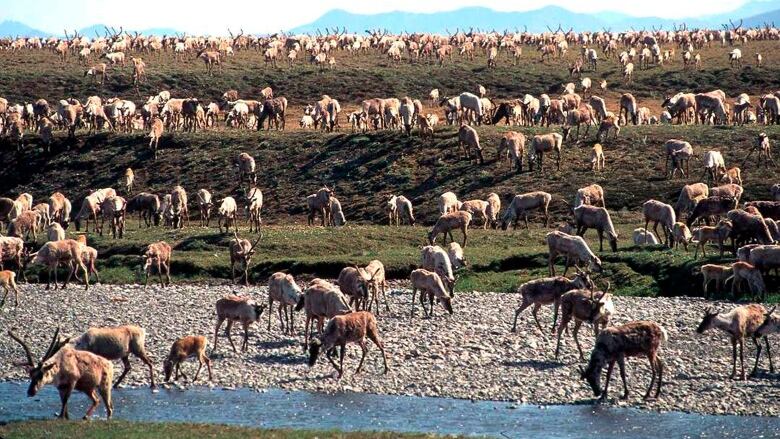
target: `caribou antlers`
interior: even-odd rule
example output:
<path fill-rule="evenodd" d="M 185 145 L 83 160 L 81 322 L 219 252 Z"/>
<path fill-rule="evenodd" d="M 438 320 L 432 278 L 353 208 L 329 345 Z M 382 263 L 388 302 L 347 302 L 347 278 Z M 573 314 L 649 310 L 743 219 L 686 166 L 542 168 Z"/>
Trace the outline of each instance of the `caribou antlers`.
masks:
<path fill-rule="evenodd" d="M 19 365 L 23 365 L 31 367 L 35 366 L 33 357 L 30 349 L 27 343 L 22 339 L 16 335 L 10 330 L 8 332 L 9 336 L 20 344 L 25 352 L 27 360 L 27 364 L 17 364 Z"/>
<path fill-rule="evenodd" d="M 263 233 L 261 232 L 257 239 L 251 246 L 249 253 L 252 254 L 254 253 L 256 245 L 260 242 L 263 237 Z"/>
<path fill-rule="evenodd" d="M 236 36 L 234 37 L 232 32 L 231 32 L 229 28 L 228 27 L 228 31 L 230 35 L 233 40 L 232 45 L 235 45 L 239 38 L 241 38 L 244 34 L 243 28 L 240 29 L 240 33 Z"/>
<path fill-rule="evenodd" d="M 550 32 L 554 34 L 563 33 L 562 26 L 560 22 L 556 31 L 554 31 L 547 25 L 545 25 Z M 573 29 L 573 26 L 569 31 L 570 33 Z"/>
<path fill-rule="evenodd" d="M 596 300 L 595 295 L 595 291 L 592 289 L 590 289 L 590 297 L 592 305 L 597 310 L 597 306 L 601 301 L 608 293 L 611 287 L 611 283 L 607 280 L 606 282 L 607 286 L 605 290 L 604 289 Z"/>
<path fill-rule="evenodd" d="M 120 26 L 120 31 L 119 29 L 118 33 L 114 27 L 109 28 L 108 26 L 104 26 L 104 28 L 106 32 L 106 38 L 109 38 L 109 35 L 111 39 L 117 39 L 124 31 L 122 26 Z"/>
<path fill-rule="evenodd" d="M 254 254 L 256 245 L 260 242 L 263 237 L 262 231 L 256 240 L 253 244 L 252 243 L 250 248 L 247 252 L 247 256 L 250 256 Z M 234 228 L 234 238 L 238 243 L 241 239 L 238 235 L 236 230 Z"/>
<path fill-rule="evenodd" d="M 59 339 L 60 327 L 57 327 L 51 342 L 45 353 L 39 362 L 39 366 L 44 363 L 55 354 L 64 346 L 70 342 L 70 338 Z M 35 367 L 33 356 L 28 344 L 11 330 L 9 330 L 8 335 L 20 344 L 25 352 L 28 363 L 24 366 Z"/>

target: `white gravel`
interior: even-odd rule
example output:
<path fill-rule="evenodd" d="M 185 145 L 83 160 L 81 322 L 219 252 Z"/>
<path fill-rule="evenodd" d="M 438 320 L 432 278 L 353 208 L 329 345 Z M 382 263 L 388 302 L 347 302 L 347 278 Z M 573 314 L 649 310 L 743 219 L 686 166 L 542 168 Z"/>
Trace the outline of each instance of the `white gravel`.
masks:
<path fill-rule="evenodd" d="M 218 351 L 213 356 L 214 386 L 288 389 L 327 392 L 345 391 L 512 401 L 536 404 L 590 403 L 593 399 L 589 386 L 579 379 L 577 351 L 571 336 L 566 336 L 560 363 L 554 360 L 555 338 L 537 331 L 529 309 L 520 317 L 518 333 L 510 333 L 513 314 L 518 300 L 514 295 L 494 293 L 456 293 L 454 316 L 448 316 L 440 306 L 434 319 L 422 319 L 419 307 L 415 319 L 410 321 L 410 296 L 407 290 L 395 289 L 390 295 L 392 313 L 379 319 L 379 330 L 387 348 L 391 372 L 383 376 L 380 352 L 371 343 L 363 373 L 354 375 L 360 350 L 355 346 L 348 347 L 345 376 L 339 381 L 324 357 L 313 369 L 306 365 L 302 347 L 303 314 L 296 312 L 296 337 L 282 336 L 275 314 L 271 331 L 266 331 L 267 315 L 263 315 L 262 324 L 251 327 L 248 353 L 235 354 L 221 333 Z M 702 335 L 694 333 L 705 304 L 701 299 L 616 297 L 616 324 L 639 319 L 655 320 L 667 329 L 671 341 L 660 350 L 667 367 L 660 400 L 645 403 L 641 400 L 649 380 L 649 368 L 645 358 L 629 359 L 627 368 L 631 395 L 627 401 L 617 400 L 623 389 L 616 371 L 610 389 L 613 404 L 652 409 L 725 414 L 780 415 L 780 383 L 778 375 L 769 374 L 765 356 L 759 376 L 746 382 L 730 380 L 731 346 L 724 333 L 713 332 Z M 209 336 L 209 353 L 213 344 L 214 301 L 233 291 L 266 301 L 265 289 L 197 284 L 162 287 L 96 285 L 87 293 L 74 285 L 65 290 L 47 291 L 40 285 L 20 285 L 22 296 L 19 308 L 6 306 L 0 313 L 0 328 L 14 328 L 31 342 L 36 354 L 40 356 L 58 323 L 66 335 L 77 335 L 91 326 L 137 324 L 147 330 L 147 348 L 155 363 L 158 379 L 162 381 L 162 362 L 175 338 L 196 333 Z M 3 333 L 0 339 L 0 380 L 27 379 L 21 368 L 11 365 L 23 357 L 20 347 Z M 148 385 L 148 374 L 139 359 L 131 359 L 133 369 L 125 381 L 130 386 Z M 583 326 L 579 338 L 587 355 L 593 343 L 592 329 Z M 752 369 L 755 352 L 752 342 L 747 340 L 745 358 L 747 373 Z M 552 311 L 546 307 L 538 314 L 545 329 L 551 327 Z M 191 377 L 197 363 L 191 362 L 183 366 Z M 232 329 L 237 346 L 243 331 Z M 198 384 L 206 384 L 207 375 L 203 369 Z M 723 310 L 733 305 L 719 304 Z"/>

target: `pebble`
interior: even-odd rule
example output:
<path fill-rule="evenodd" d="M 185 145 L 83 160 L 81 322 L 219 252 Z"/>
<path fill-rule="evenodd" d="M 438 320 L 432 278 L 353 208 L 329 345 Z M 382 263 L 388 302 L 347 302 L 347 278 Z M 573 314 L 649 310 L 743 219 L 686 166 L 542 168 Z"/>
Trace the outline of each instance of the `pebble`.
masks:
<path fill-rule="evenodd" d="M 266 313 L 250 329 L 248 353 L 234 353 L 221 328 L 217 350 L 213 353 L 214 301 L 235 291 L 267 303 L 265 287 L 236 288 L 223 285 L 194 284 L 144 288 L 137 285 L 94 285 L 88 294 L 77 288 L 45 291 L 42 286 L 20 284 L 22 302 L 17 310 L 7 306 L 0 313 L 0 327 L 18 328 L 17 332 L 28 340 L 34 352 L 42 352 L 49 343 L 55 327 L 61 326 L 63 335 L 76 336 L 91 326 L 135 324 L 147 330 L 146 347 L 155 365 L 156 379 L 162 384 L 162 364 L 174 340 L 185 335 L 207 335 L 207 351 L 212 359 L 214 379 L 211 383 L 204 367 L 195 385 L 232 390 L 243 386 L 262 391 L 269 388 L 326 392 L 365 392 L 400 395 L 423 395 L 479 400 L 501 400 L 520 404 L 549 405 L 592 402 L 592 390 L 579 377 L 580 362 L 571 335 L 563 336 L 560 362 L 554 359 L 555 340 L 540 335 L 529 310 L 520 315 L 517 334 L 510 331 L 518 296 L 504 293 L 457 292 L 453 303 L 455 314 L 450 316 L 439 306 L 433 319 L 409 318 L 410 294 L 404 282 L 391 282 L 393 288 L 388 296 L 392 311 L 378 316 L 378 328 L 388 355 L 389 374 L 384 376 L 380 351 L 370 342 L 362 373 L 354 375 L 360 356 L 360 348 L 349 344 L 344 362 L 344 375 L 339 381 L 330 363 L 323 357 L 310 369 L 301 348 L 304 317 L 297 312 L 295 318 L 297 337 L 281 335 L 275 312 L 269 333 Z M 632 358 L 627 361 L 628 382 L 631 393 L 627 401 L 619 402 L 622 386 L 617 370 L 613 375 L 609 393 L 612 403 L 658 411 L 681 411 L 701 413 L 779 416 L 777 377 L 765 371 L 747 382 L 729 380 L 732 350 L 726 335 L 713 331 L 700 335 L 695 332 L 707 302 L 697 298 L 654 298 L 616 297 L 613 324 L 627 323 L 629 316 L 656 321 L 667 329 L 671 338 L 658 352 L 666 365 L 661 399 L 645 403 L 641 400 L 651 376 L 646 358 Z M 24 356 L 19 346 L 8 337 L 0 337 L 0 358 L 12 361 L 0 361 L 0 380 L 27 380 L 23 370 L 12 364 Z M 125 381 L 126 385 L 148 388 L 148 371 L 137 358 L 129 358 L 133 366 Z M 586 358 L 595 341 L 590 328 L 583 326 L 579 336 Z M 753 343 L 745 343 L 745 369 L 750 372 L 755 354 Z M 541 307 L 539 319 L 545 329 L 552 325 L 551 307 Z M 189 359 L 181 368 L 192 378 L 198 363 Z M 183 381 L 162 387 L 185 390 L 194 383 Z M 244 334 L 239 324 L 233 327 L 233 340 L 238 344 Z M 733 303 L 710 303 L 720 309 L 728 309 Z M 115 377 L 122 371 L 121 362 L 115 362 Z M 104 300 L 113 297 L 126 297 L 127 301 Z M 769 363 L 762 357 L 763 368 Z"/>

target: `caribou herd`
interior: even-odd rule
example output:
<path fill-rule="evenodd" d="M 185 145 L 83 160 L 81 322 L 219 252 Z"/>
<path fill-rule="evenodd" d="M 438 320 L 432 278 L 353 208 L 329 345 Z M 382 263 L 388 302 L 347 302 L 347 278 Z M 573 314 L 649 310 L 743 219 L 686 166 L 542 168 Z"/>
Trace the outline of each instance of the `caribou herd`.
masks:
<path fill-rule="evenodd" d="M 611 131 L 617 138 L 622 126 L 668 123 L 731 124 L 780 124 L 780 90 L 759 95 L 754 104 L 748 94 L 742 93 L 730 100 L 722 90 L 697 93 L 682 92 L 665 97 L 660 104 L 661 114 L 654 114 L 645 106 L 641 106 L 631 93 L 622 93 L 616 101 L 618 113 L 613 112 L 604 98 L 583 87 L 579 95 L 574 82 L 560 85 L 563 93 L 556 97 L 545 93 L 538 96 L 528 94 L 516 99 L 492 100 L 484 95 L 487 91 L 480 86 L 479 95 L 466 90 L 453 96 L 427 99 L 429 107 L 424 106 L 423 100 L 410 98 L 375 98 L 363 100 L 354 111 L 348 112 L 347 121 L 352 132 L 387 129 L 401 130 L 410 136 L 415 128 L 421 137 L 430 139 L 440 120 L 460 127 L 459 140 L 464 147 L 474 147 L 479 151 L 479 138 L 471 126 L 486 124 L 517 126 L 561 127 L 564 141 L 571 139 L 578 141 L 589 134 L 591 126 L 596 126 L 596 139 L 606 141 Z M 56 130 L 66 131 L 68 138 L 74 138 L 78 129 L 86 129 L 88 135 L 104 130 L 120 133 L 148 132 L 149 147 L 156 152 L 164 132 L 211 130 L 217 129 L 220 124 L 232 129 L 285 130 L 289 104 L 285 97 L 274 97 L 272 88 L 266 87 L 257 99 L 240 97 L 236 90 L 228 90 L 218 99 L 207 103 L 196 98 L 172 98 L 170 92 L 163 91 L 141 103 L 117 97 L 104 98 L 96 95 L 88 97 L 83 103 L 77 98 L 62 99 L 55 106 L 42 98 L 32 103 L 11 103 L 0 96 L 0 133 L 20 151 L 25 148 L 25 135 L 36 134 L 40 145 L 48 152 L 54 142 Z M 299 129 L 319 129 L 330 132 L 342 130 L 342 105 L 339 100 L 323 94 L 318 100 L 302 107 Z M 438 89 L 430 92 L 431 97 L 440 95 Z"/>
<path fill-rule="evenodd" d="M 669 335 L 654 322 L 638 321 L 611 328 L 609 318 L 619 312 L 612 302 L 609 283 L 601 290 L 593 280 L 603 275 L 604 263 L 581 236 L 591 227 L 599 233 L 599 253 L 604 253 L 603 238 L 607 238 L 611 252 L 618 251 L 619 235 L 611 220 L 604 188 L 594 184 L 578 189 L 570 206 L 572 217 L 546 235 L 550 277 L 533 280 L 517 288 L 522 301 L 515 314 L 514 331 L 519 313 L 533 304 L 533 319 L 541 330 L 536 313 L 542 305 L 554 305 L 553 328 L 560 308 L 562 315 L 557 330 L 556 359 L 560 350 L 560 340 L 571 319 L 575 321 L 573 336 L 582 360 L 584 356 L 577 335 L 582 323 L 592 324 L 597 340 L 587 368 L 582 373 L 598 396 L 605 400 L 612 367 L 616 361 L 622 370 L 625 356 L 644 355 L 650 359 L 653 378 L 645 397 L 660 395 L 664 366 L 657 352 Z M 691 244 L 704 251 L 708 242 L 716 242 L 722 254 L 728 247 L 738 260 L 730 265 L 705 264 L 693 271 L 693 276 L 702 275 L 705 293 L 713 280 L 718 293 L 729 281 L 734 298 L 744 293 L 762 301 L 768 292 L 763 279 L 780 266 L 780 186 L 766 188 L 771 199 L 740 204 L 742 188 L 733 182 L 711 187 L 701 182 L 684 186 L 675 205 L 649 199 L 642 207 L 645 227 L 634 230 L 632 246 L 658 245 L 658 225 L 665 236 L 661 244 L 669 248 Z M 24 278 L 29 265 L 45 265 L 57 289 L 57 269 L 65 266 L 67 274 L 63 289 L 74 275 L 88 290 L 98 251 L 87 245 L 85 233 L 68 240 L 65 230 L 73 223 L 77 230 L 93 222 L 93 232 L 102 234 L 106 221 L 112 226 L 112 239 L 121 240 L 127 213 L 138 212 L 140 229 L 161 225 L 172 228 L 190 227 L 187 191 L 179 185 L 162 197 L 141 191 L 127 201 L 110 187 L 85 196 L 77 213 L 62 192 L 53 193 L 46 203 L 34 204 L 30 193 L 0 200 L 8 235 L 0 237 L 1 260 L 17 269 L 0 271 L 0 281 L 7 293 L 14 292 L 16 307 L 20 303 L 16 277 Z M 341 346 L 340 363 L 331 362 L 341 377 L 346 343 L 364 345 L 367 336 L 385 353 L 377 331 L 381 310 L 392 311 L 385 295 L 387 280 L 383 263 L 375 259 L 365 266 L 345 266 L 335 284 L 318 278 L 303 286 L 289 273 L 276 273 L 269 278 L 268 306 L 245 296 L 228 296 L 216 302 L 215 350 L 221 324 L 228 321 L 227 339 L 236 352 L 230 333 L 232 322 L 241 322 L 244 332 L 241 350 L 246 351 L 250 327 L 268 309 L 268 331 L 271 327 L 271 306 L 276 300 L 281 332 L 295 337 L 294 311 L 305 310 L 304 344 L 309 347 L 309 365 L 314 365 L 323 348 L 329 358 L 336 346 Z M 466 267 L 468 228 L 503 229 L 523 218 L 527 229 L 529 213 L 540 212 L 544 217 L 544 227 L 549 227 L 550 193 L 538 191 L 515 195 L 502 212 L 500 196 L 492 192 L 485 200 L 459 200 L 455 193 L 447 192 L 438 197 L 439 217 L 426 236 L 430 244 L 421 249 L 420 268 L 411 271 L 412 307 L 410 315 L 414 318 L 417 291 L 426 317 L 433 318 L 437 303 L 449 314 L 457 312 L 455 289 L 459 272 Z M 154 387 L 154 368 L 143 348 L 145 334 L 142 328 L 128 326 L 112 328 L 92 328 L 74 343 L 56 335 L 36 369 L 27 343 L 16 334 L 11 334 L 25 349 L 34 388 L 53 382 L 60 387 L 64 405 L 60 416 L 67 417 L 67 394 L 62 385 L 101 394 L 111 415 L 112 359 L 122 359 L 126 367 L 116 384 L 127 374 L 130 352 L 147 364 Z M 253 241 L 238 235 L 239 203 L 229 195 L 219 201 L 219 232 L 234 231 L 228 250 L 234 281 L 250 285 L 249 269 L 253 255 L 263 250 L 260 213 L 262 196 L 256 185 L 254 159 L 244 152 L 237 157 L 239 184 L 248 184 L 243 201 L 247 225 L 258 233 Z M 729 332 L 733 345 L 742 349 L 746 335 L 766 344 L 772 367 L 768 335 L 779 331 L 778 318 L 756 303 L 722 314 L 707 308 L 699 333 L 714 327 Z M 332 189 L 326 186 L 306 198 L 310 226 L 319 215 L 321 226 L 344 226 L 344 212 Z M 180 376 L 179 364 L 188 357 L 195 357 L 211 371 L 212 362 L 205 353 L 206 337 L 195 335 L 176 340 L 164 369 L 166 380 Z M 157 272 L 162 288 L 171 284 L 172 246 L 162 241 L 150 243 L 141 258 L 147 284 L 151 273 Z M 395 195 L 382 203 L 389 225 L 398 227 L 404 222 L 414 228 L 413 201 L 406 197 Z M 201 216 L 201 227 L 207 227 L 213 200 L 210 190 L 200 189 L 196 200 Z M 34 371 L 62 363 L 83 355 L 78 367 L 60 365 L 60 375 L 43 377 Z M 729 175 L 721 162 L 713 172 L 703 171 L 716 184 Z M 35 231 L 44 231 L 48 241 L 35 252 Z M 79 380 L 96 374 L 104 376 L 83 389 Z M 562 275 L 555 274 L 555 263 L 561 256 L 566 260 Z M 601 389 L 600 370 L 608 365 L 607 384 Z M 129 340 L 119 352 L 110 345 L 118 340 Z M 457 228 L 464 235 L 461 243 L 456 242 L 451 232 Z M 443 233 L 445 247 L 436 246 L 436 237 Z M 576 272 L 573 280 L 565 277 L 572 265 Z M 753 373 L 757 370 L 761 352 L 759 348 Z M 738 375 L 735 355 L 732 377 Z M 739 376 L 745 380 L 744 359 Z M 313 338 L 315 320 L 319 335 Z"/>
<path fill-rule="evenodd" d="M 598 127 L 596 135 L 604 141 L 611 131 L 616 137 L 626 124 L 689 123 L 728 124 L 780 124 L 780 91 L 766 90 L 751 97 L 743 92 L 729 98 L 723 91 L 669 93 L 662 99 L 660 112 L 655 114 L 628 92 L 608 97 L 607 80 L 598 81 L 583 74 L 598 74 L 599 56 L 619 62 L 626 83 L 633 81 L 635 62 L 639 71 L 675 62 L 700 68 L 702 62 L 700 49 L 720 46 L 732 69 L 744 69 L 743 53 L 756 41 L 780 41 L 780 29 L 768 24 L 759 28 L 745 28 L 741 21 L 715 29 L 688 29 L 685 25 L 669 30 L 574 32 L 561 29 L 540 33 L 461 30 L 445 35 L 414 33 L 391 34 L 382 30 L 367 30 L 365 35 L 332 28 L 314 35 L 288 35 L 283 32 L 263 37 L 229 32 L 231 37 L 178 35 L 158 37 L 109 28 L 94 38 L 65 31 L 64 37 L 0 39 L 0 48 L 21 56 L 30 51 L 53 51 L 65 63 L 73 57 L 88 66 L 84 75 L 103 84 L 130 59 L 133 67 L 132 82 L 137 94 L 139 84 L 147 81 L 147 73 L 161 57 L 171 53 L 177 62 L 192 58 L 202 60 L 211 75 L 239 51 L 262 53 L 266 64 L 273 66 L 286 54 L 291 65 L 299 53 L 309 53 L 314 64 L 335 66 L 335 57 L 360 57 L 369 52 L 383 53 L 396 62 L 406 57 L 411 63 L 446 63 L 457 52 L 463 60 L 472 60 L 475 52 L 485 51 L 489 66 L 494 66 L 502 53 L 516 63 L 525 48 L 537 50 L 542 62 L 574 59 L 568 69 L 572 82 L 552 85 L 547 93 L 526 94 L 512 98 L 492 99 L 483 85 L 474 90 L 445 95 L 438 89 L 430 90 L 427 96 L 375 97 L 351 104 L 326 95 L 301 103 L 302 113 L 298 125 L 303 129 L 341 130 L 344 118 L 354 132 L 372 129 L 398 129 L 410 134 L 416 127 L 421 137 L 430 138 L 440 119 L 450 125 L 499 124 L 530 126 L 562 125 L 564 139 L 588 134 L 592 124 Z M 285 129 L 289 102 L 284 96 L 275 96 L 271 87 L 264 87 L 255 96 L 240 96 L 236 89 L 207 98 L 191 96 L 173 97 L 167 90 L 143 100 L 114 96 L 55 96 L 14 103 L 0 97 L 0 133 L 23 150 L 26 134 L 35 133 L 46 150 L 53 144 L 56 130 L 64 130 L 73 138 L 77 129 L 86 129 L 88 134 L 101 130 L 121 132 L 146 131 L 150 138 L 149 146 L 156 151 L 164 132 L 215 129 L 220 126 L 238 129 Z M 764 66 L 763 55 L 755 53 L 755 69 Z"/>
<path fill-rule="evenodd" d="M 346 118 L 354 131 L 398 130 L 430 139 L 439 119 L 458 127 L 457 142 L 465 158 L 484 164 L 485 155 L 476 126 L 502 123 L 515 126 L 561 127 L 562 133 L 546 132 L 527 139 L 522 132 L 506 132 L 497 147 L 496 158 L 520 173 L 526 156 L 528 169 L 543 171 L 543 156 L 552 154 L 560 171 L 563 142 L 588 136 L 590 126 L 598 126 L 595 145 L 588 151 L 591 172 L 604 171 L 610 131 L 615 139 L 625 125 L 658 124 L 780 124 L 780 92 L 766 92 L 753 103 L 747 93 L 730 98 L 721 90 L 665 96 L 657 116 L 628 92 L 619 96 L 616 115 L 583 72 L 598 70 L 600 55 L 620 60 L 627 83 L 633 79 L 635 61 L 639 70 L 674 61 L 677 49 L 686 68 L 701 66 L 700 48 L 714 45 L 729 46 L 728 59 L 733 68 L 743 68 L 742 52 L 755 40 L 780 40 L 776 27 L 747 29 L 733 23 L 721 30 L 686 29 L 620 32 L 503 32 L 458 31 L 447 36 L 369 31 L 367 37 L 335 30 L 314 36 L 273 35 L 261 38 L 240 33 L 229 38 L 178 35 L 159 38 L 106 29 L 106 36 L 92 39 L 74 33 L 64 38 L 21 38 L 0 40 L 0 51 L 54 50 L 65 63 L 75 53 L 84 64 L 97 54 L 108 62 L 89 67 L 86 74 L 105 83 L 108 71 L 124 64 L 125 52 L 133 54 L 135 85 L 145 80 L 147 67 L 140 55 L 153 59 L 171 51 L 178 60 L 193 56 L 205 63 L 209 74 L 217 74 L 237 51 L 258 50 L 272 68 L 284 56 L 292 66 L 298 53 L 309 53 L 314 64 L 333 67 L 336 56 L 358 56 L 369 49 L 384 52 L 392 62 L 447 63 L 455 52 L 470 60 L 478 50 L 485 50 L 490 69 L 504 52 L 516 63 L 524 47 L 535 47 L 543 64 L 562 59 L 571 44 L 581 46 L 580 55 L 568 71 L 580 81 L 559 85 L 562 92 L 493 102 L 484 87 L 446 97 L 436 88 L 423 98 L 371 98 L 358 102 Z M 127 214 L 138 213 L 138 227 L 190 228 L 190 204 L 207 229 L 216 213 L 219 233 L 233 234 L 228 249 L 233 282 L 249 285 L 252 260 L 269 240 L 262 234 L 263 197 L 253 156 L 243 152 L 235 159 L 241 196 L 212 188 L 198 188 L 191 204 L 184 186 L 174 186 L 167 194 L 137 192 L 133 169 L 126 169 L 121 190 L 99 188 L 77 202 L 78 211 L 61 191 L 36 204 L 29 192 L 0 200 L 0 221 L 7 236 L 0 236 L 0 283 L 4 288 L 3 307 L 10 292 L 19 306 L 17 279 L 25 280 L 29 266 L 40 265 L 48 270 L 48 284 L 58 288 L 58 270 L 67 272 L 62 288 L 74 277 L 88 289 L 99 256 L 84 233 L 68 239 L 69 225 L 116 239 L 124 239 Z M 604 189 L 595 183 L 576 191 L 566 219 L 545 235 L 550 276 L 529 281 L 516 290 L 522 301 L 514 314 L 514 331 L 519 313 L 533 305 L 533 319 L 541 331 L 537 313 L 541 306 L 553 305 L 558 343 L 574 319 L 573 336 L 582 360 L 578 331 L 583 322 L 593 326 L 596 342 L 581 376 L 604 401 L 615 362 L 619 364 L 626 398 L 625 357 L 646 356 L 653 376 L 644 398 L 660 397 L 664 368 L 659 352 L 669 336 L 664 328 L 650 320 L 610 326 L 611 317 L 620 312 L 613 303 L 609 280 L 603 289 L 595 281 L 604 275 L 605 263 L 581 235 L 594 228 L 599 238 L 598 253 L 617 252 L 621 240 L 611 218 Z M 630 246 L 664 246 L 671 253 L 695 244 L 694 259 L 714 242 L 723 256 L 728 249 L 736 260 L 729 265 L 706 264 L 694 269 L 693 276 L 702 276 L 705 293 L 714 280 L 717 293 L 730 282 L 732 295 L 766 300 L 766 277 L 780 266 L 780 185 L 767 187 L 766 200 L 743 203 L 741 166 L 728 166 L 719 150 L 698 151 L 703 158 L 701 181 L 683 186 L 675 204 L 650 198 L 640 208 L 644 225 L 634 230 Z M 378 328 L 391 309 L 386 297 L 387 275 L 382 261 L 373 260 L 364 266 L 345 266 L 335 282 L 317 278 L 303 285 L 287 272 L 274 273 L 268 281 L 268 306 L 247 296 L 227 296 L 215 302 L 214 351 L 223 322 L 233 351 L 238 352 L 229 332 L 235 321 L 244 327 L 240 351 L 247 351 L 250 327 L 267 311 L 269 332 L 275 301 L 282 333 L 295 337 L 294 312 L 305 311 L 303 341 L 311 367 L 323 351 L 341 378 L 346 344 L 358 344 L 363 352 L 355 373 L 361 371 L 368 337 L 382 352 L 385 374 L 390 370 Z M 23 151 L 26 133 L 37 133 L 46 151 L 53 145 L 53 132 L 61 128 L 72 139 L 78 130 L 147 131 L 155 158 L 164 132 L 215 129 L 220 122 L 231 129 L 284 130 L 289 101 L 268 87 L 250 99 L 230 89 L 209 104 L 194 97 L 175 98 L 165 90 L 141 103 L 119 98 L 88 97 L 84 104 L 71 96 L 52 106 L 45 100 L 13 104 L 0 98 L 1 130 Z M 458 312 L 455 290 L 459 272 L 467 267 L 469 228 L 480 227 L 497 234 L 538 212 L 550 228 L 551 193 L 531 191 L 502 199 L 496 192 L 483 199 L 460 200 L 453 191 L 438 196 L 438 217 L 428 219 L 433 226 L 424 236 L 428 242 L 408 277 L 413 295 L 409 315 L 414 319 L 417 293 L 425 316 L 433 319 L 438 304 L 449 314 Z M 62 399 L 61 417 L 68 417 L 67 402 L 73 389 L 85 392 L 93 402 L 85 417 L 89 417 L 102 397 L 109 417 L 113 410 L 111 391 L 128 373 L 130 353 L 148 365 L 151 385 L 155 386 L 153 363 L 144 350 L 146 331 L 134 325 L 91 329 L 74 339 L 60 337 L 59 329 L 37 365 L 25 339 L 13 331 L 9 335 L 23 348 L 31 381 L 29 396 L 50 382 L 58 388 Z M 780 332 L 780 317 L 760 305 L 751 303 L 723 313 L 707 308 L 697 332 L 718 329 L 728 333 L 734 349 L 732 377 L 746 378 L 743 354 L 738 375 L 736 351 L 749 336 L 758 347 L 753 373 L 758 369 L 763 340 L 773 370 L 768 334 Z M 351 206 L 336 199 L 336 189 L 324 186 L 301 201 L 313 226 L 341 227 L 346 225 Z M 203 335 L 185 335 L 174 343 L 164 365 L 165 380 L 178 379 L 181 363 L 190 356 L 206 366 L 211 380 L 212 368 Z M 343 102 L 326 95 L 303 107 L 300 128 L 339 131 Z M 146 284 L 155 272 L 162 288 L 171 284 L 173 246 L 161 241 L 149 243 L 140 258 Z M 698 153 L 689 142 L 671 138 L 658 153 L 667 163 L 664 178 L 690 177 L 689 160 Z M 386 212 L 389 226 L 416 225 L 413 204 L 424 200 L 399 194 L 373 201 Z M 762 132 L 752 149 L 759 165 L 774 165 L 769 136 Z M 253 238 L 238 235 L 242 211 Z M 125 368 L 114 384 L 112 360 L 121 360 Z M 555 264 L 565 258 L 563 273 L 556 276 Z M 601 385 L 601 371 L 607 366 L 606 384 Z M 340 347 L 339 364 L 332 357 Z M 453 229 L 463 236 L 458 244 Z M 565 277 L 573 266 L 574 279 Z M 443 234 L 443 247 L 435 244 Z"/>

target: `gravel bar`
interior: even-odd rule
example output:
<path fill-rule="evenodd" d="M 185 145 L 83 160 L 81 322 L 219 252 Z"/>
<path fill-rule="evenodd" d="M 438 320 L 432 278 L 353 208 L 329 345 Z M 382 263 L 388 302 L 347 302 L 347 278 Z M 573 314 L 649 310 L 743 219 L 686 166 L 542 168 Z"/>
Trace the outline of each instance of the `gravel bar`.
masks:
<path fill-rule="evenodd" d="M 414 320 L 410 319 L 410 294 L 403 283 L 393 283 L 389 296 L 392 312 L 379 316 L 379 329 L 387 350 L 391 372 L 383 376 L 381 356 L 372 343 L 362 374 L 353 375 L 361 350 L 352 344 L 347 350 L 344 378 L 336 380 L 334 370 L 324 358 L 309 369 L 302 347 L 303 313 L 296 313 L 297 337 L 283 336 L 275 312 L 271 331 L 266 330 L 267 316 L 250 328 L 249 352 L 235 354 L 221 330 L 218 351 L 212 354 L 215 387 L 226 388 L 246 387 L 257 389 L 276 388 L 322 392 L 355 392 L 512 401 L 530 404 L 581 404 L 595 401 L 589 388 L 579 377 L 577 349 L 570 335 L 565 335 L 560 361 L 554 360 L 555 338 L 536 329 L 529 308 L 520 317 L 517 334 L 510 332 L 513 314 L 519 298 L 514 294 L 469 292 L 455 293 L 455 315 L 449 316 L 439 306 L 433 319 L 422 319 L 419 306 Z M 780 376 L 769 373 L 765 356 L 758 376 L 745 382 L 730 380 L 731 344 L 723 332 L 714 331 L 701 335 L 694 332 L 706 303 L 699 298 L 652 298 L 614 297 L 617 314 L 612 323 L 649 319 L 664 325 L 671 339 L 659 351 L 666 365 L 661 399 L 644 403 L 642 398 L 650 379 L 648 361 L 643 358 L 630 358 L 626 364 L 631 395 L 627 401 L 618 400 L 623 388 L 616 369 L 610 388 L 611 404 L 663 411 L 674 410 L 699 413 L 780 416 Z M 87 293 L 79 287 L 46 291 L 43 286 L 22 284 L 20 307 L 7 306 L 0 313 L 0 328 L 13 328 L 30 341 L 35 355 L 41 355 L 58 324 L 65 334 L 75 336 L 92 326 L 135 324 L 147 329 L 146 347 L 154 361 L 158 380 L 162 380 L 162 362 L 175 338 L 195 334 L 208 335 L 210 353 L 213 343 L 216 300 L 231 292 L 267 301 L 265 288 L 199 284 L 169 286 L 95 285 Z M 11 364 L 24 358 L 21 348 L 3 332 L 0 339 L 0 380 L 26 380 L 23 370 Z M 129 386 L 148 386 L 148 371 L 139 360 L 131 357 L 132 370 L 124 383 Z M 591 328 L 583 326 L 579 338 L 587 355 L 594 342 Z M 538 315 L 546 333 L 552 324 L 552 307 L 544 307 Z M 755 353 L 753 342 L 746 340 L 745 362 L 748 373 L 752 369 Z M 183 367 L 191 378 L 197 363 L 190 359 Z M 242 332 L 239 324 L 232 330 L 237 346 Z M 208 377 L 204 368 L 197 384 L 205 384 Z M 115 362 L 116 377 L 123 366 Z M 720 303 L 721 311 L 734 304 Z M 186 387 L 189 383 L 181 382 L 174 385 Z"/>

